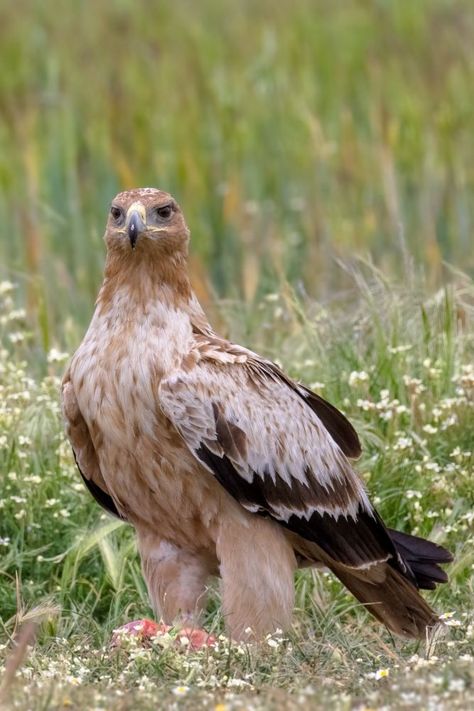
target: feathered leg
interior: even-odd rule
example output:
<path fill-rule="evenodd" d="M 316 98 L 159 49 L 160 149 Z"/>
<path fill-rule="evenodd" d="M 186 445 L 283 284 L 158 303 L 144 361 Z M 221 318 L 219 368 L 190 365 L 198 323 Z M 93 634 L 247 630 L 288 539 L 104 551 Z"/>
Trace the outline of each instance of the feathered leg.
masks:
<path fill-rule="evenodd" d="M 296 561 L 293 549 L 279 526 L 267 519 L 249 516 L 246 522 L 223 521 L 217 541 L 217 553 L 220 563 L 220 573 L 222 580 L 222 607 L 227 628 L 232 638 L 238 640 L 255 638 L 259 639 L 279 628 L 283 630 L 290 628 L 294 601 L 294 572 L 296 568 Z"/>
<path fill-rule="evenodd" d="M 208 558 L 191 553 L 165 541 L 161 541 L 152 535 L 138 532 L 138 545 L 141 558 L 144 577 L 147 585 L 152 606 L 156 615 L 162 619 L 166 624 L 172 624 L 177 621 L 193 624 L 197 622 L 206 603 L 206 587 L 207 581 L 212 571 L 212 566 Z"/>

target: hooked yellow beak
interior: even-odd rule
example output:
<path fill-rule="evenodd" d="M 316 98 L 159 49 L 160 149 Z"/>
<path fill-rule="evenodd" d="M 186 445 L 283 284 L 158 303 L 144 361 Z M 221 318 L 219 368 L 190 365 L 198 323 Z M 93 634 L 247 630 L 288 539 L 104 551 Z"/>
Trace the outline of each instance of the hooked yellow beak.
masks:
<path fill-rule="evenodd" d="M 145 208 L 141 202 L 135 202 L 129 208 L 126 215 L 126 227 L 132 249 L 134 249 L 138 238 L 146 229 L 146 215 Z"/>

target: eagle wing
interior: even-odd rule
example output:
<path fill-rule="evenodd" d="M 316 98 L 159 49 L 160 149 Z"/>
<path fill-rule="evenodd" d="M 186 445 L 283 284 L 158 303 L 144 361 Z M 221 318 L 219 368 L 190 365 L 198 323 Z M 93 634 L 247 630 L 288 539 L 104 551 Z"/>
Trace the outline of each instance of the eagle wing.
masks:
<path fill-rule="evenodd" d="M 277 366 L 251 352 L 223 341 L 203 338 L 181 367 L 161 382 L 159 391 L 160 405 L 196 458 L 210 470 L 222 485 L 243 507 L 252 512 L 270 516 L 291 531 L 316 544 L 332 561 L 350 568 L 368 568 L 394 557 L 405 573 L 403 561 L 399 560 L 392 541 L 383 523 L 371 505 L 362 482 L 348 460 L 347 456 L 359 456 L 360 446 L 356 433 L 344 416 L 328 403 L 284 375 Z"/>
<path fill-rule="evenodd" d="M 123 515 L 119 512 L 108 490 L 101 472 L 99 462 L 89 430 L 80 410 L 68 370 L 63 379 L 61 390 L 61 404 L 66 427 L 66 432 L 72 448 L 75 461 L 86 487 L 100 506 L 110 513 L 122 519 Z"/>

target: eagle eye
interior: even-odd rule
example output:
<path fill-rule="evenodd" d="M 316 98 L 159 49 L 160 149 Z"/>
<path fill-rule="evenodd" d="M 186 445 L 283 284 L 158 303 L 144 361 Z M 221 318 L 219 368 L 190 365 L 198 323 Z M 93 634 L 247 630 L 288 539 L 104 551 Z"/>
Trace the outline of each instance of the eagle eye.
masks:
<path fill-rule="evenodd" d="M 168 204 L 163 206 L 156 208 L 156 213 L 159 218 L 164 219 L 169 219 L 173 211 L 173 207 L 172 204 Z"/>
<path fill-rule="evenodd" d="M 122 209 L 114 205 L 113 204 L 110 210 L 110 213 L 113 219 L 117 222 L 119 222 L 123 215 L 123 213 Z"/>

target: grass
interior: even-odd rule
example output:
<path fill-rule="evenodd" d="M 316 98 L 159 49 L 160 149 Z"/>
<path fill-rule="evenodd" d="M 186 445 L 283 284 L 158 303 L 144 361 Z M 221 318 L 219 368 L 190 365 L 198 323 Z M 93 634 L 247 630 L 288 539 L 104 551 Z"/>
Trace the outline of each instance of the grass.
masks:
<path fill-rule="evenodd" d="M 380 629 L 329 574 L 306 571 L 298 574 L 295 627 L 287 636 L 275 635 L 259 647 L 231 646 L 223 636 L 216 651 L 183 654 L 166 639 L 146 650 L 131 645 L 111 653 L 107 645 L 112 629 L 130 619 L 150 614 L 131 529 L 101 513 L 80 483 L 61 425 L 57 401 L 58 376 L 67 355 L 53 350 L 45 359 L 46 377 L 36 377 L 37 363 L 26 364 L 32 346 L 20 338 L 25 329 L 11 285 L 4 284 L 0 320 L 3 329 L 0 368 L 1 422 L 1 516 L 0 616 L 3 621 L 3 657 L 7 660 L 15 633 L 28 622 L 37 625 L 36 642 L 9 689 L 12 708 L 156 708 L 157 703 L 188 708 L 313 708 L 406 707 L 467 708 L 474 699 L 474 577 L 472 412 L 474 387 L 472 320 L 474 288 L 468 278 L 454 273 L 451 285 L 433 293 L 426 292 L 418 277 L 398 287 L 365 263 L 349 270 L 353 283 L 350 303 L 341 297 L 324 306 L 310 298 L 298 299 L 289 286 L 262 299 L 257 308 L 246 311 L 231 302 L 223 305 L 222 316 L 232 336 L 273 357 L 278 356 L 286 368 L 345 409 L 363 437 L 364 455 L 359 468 L 381 513 L 392 526 L 424 535 L 448 546 L 455 554 L 449 584 L 428 597 L 440 612 L 452 614 L 446 634 L 428 644 L 398 641 Z M 205 624 L 218 635 L 223 631 L 216 589 L 212 594 Z"/>
<path fill-rule="evenodd" d="M 152 2 L 133 0 L 64 3 L 45 0 L 21 0 L 0 4 L 0 663 L 3 668 L 0 702 L 17 709 L 204 707 L 220 711 L 243 708 L 469 708 L 474 702 L 473 330 L 474 132 L 474 4 L 468 0 L 367 0 L 272 0 Z M 453 613 L 445 635 L 421 645 L 395 640 L 378 628 L 330 575 L 306 571 L 298 574 L 294 630 L 256 647 L 232 646 L 223 638 L 214 652 L 180 654 L 168 639 L 148 650 L 125 648 L 111 654 L 107 644 L 112 630 L 124 621 L 150 613 L 131 529 L 103 516 L 80 483 L 60 421 L 57 386 L 67 358 L 79 342 L 90 317 L 105 257 L 101 237 L 108 203 L 117 190 L 148 184 L 168 189 L 180 200 L 192 230 L 192 273 L 200 297 L 223 332 L 274 359 L 347 412 L 363 438 L 364 454 L 358 466 L 378 507 L 391 526 L 426 535 L 454 550 L 449 584 L 428 597 L 440 612 Z M 218 636 L 223 629 L 216 590 L 211 594 L 206 623 Z"/>

